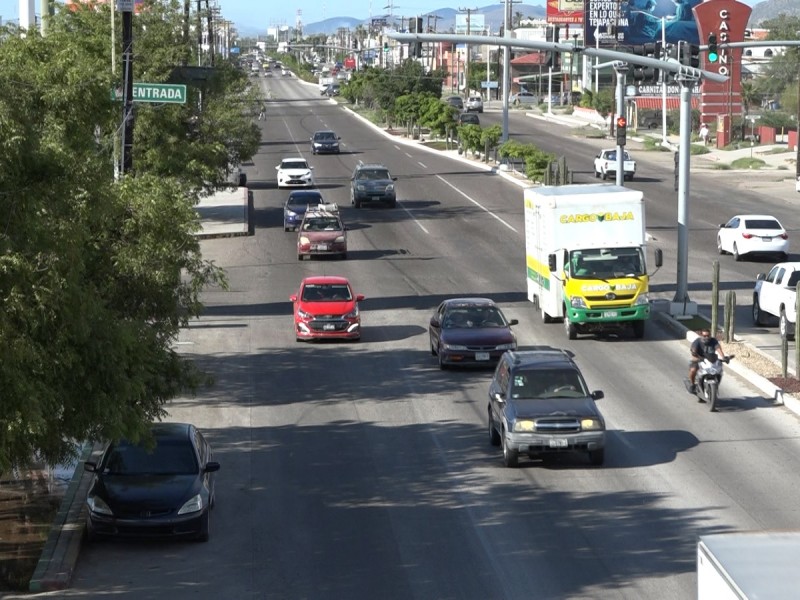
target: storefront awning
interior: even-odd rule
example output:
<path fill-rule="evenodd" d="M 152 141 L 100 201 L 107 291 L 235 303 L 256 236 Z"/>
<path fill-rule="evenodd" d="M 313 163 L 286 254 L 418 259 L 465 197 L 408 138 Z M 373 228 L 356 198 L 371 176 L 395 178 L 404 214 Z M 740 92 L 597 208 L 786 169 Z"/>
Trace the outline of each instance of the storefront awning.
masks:
<path fill-rule="evenodd" d="M 632 99 L 639 110 L 661 110 L 663 105 L 663 101 L 662 97 L 643 97 L 639 96 Z M 666 106 L 668 111 L 673 110 L 678 110 L 680 107 L 680 97 L 668 96 L 666 99 Z M 691 97 L 691 106 L 694 110 L 699 107 L 699 102 L 697 98 Z"/>

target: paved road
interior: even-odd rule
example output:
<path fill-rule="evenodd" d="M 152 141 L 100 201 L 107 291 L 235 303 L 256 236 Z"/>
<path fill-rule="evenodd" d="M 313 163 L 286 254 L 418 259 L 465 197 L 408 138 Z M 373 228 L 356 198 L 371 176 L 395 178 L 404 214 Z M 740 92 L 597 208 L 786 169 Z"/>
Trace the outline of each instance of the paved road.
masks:
<path fill-rule="evenodd" d="M 671 330 L 650 326 L 644 340 L 587 337 L 567 344 L 561 327 L 539 324 L 524 294 L 520 190 L 502 177 L 383 138 L 341 109 L 304 91 L 297 82 L 277 80 L 261 152 L 248 169 L 254 236 L 204 240 L 203 254 L 228 270 L 232 291 L 206 291 L 206 315 L 183 332 L 178 347 L 214 375 L 217 385 L 193 398 L 178 398 L 168 406 L 171 420 L 190 420 L 206 430 L 223 465 L 209 544 L 103 544 L 83 549 L 70 588 L 59 597 L 126 598 L 686 598 L 695 595 L 694 546 L 697 535 L 730 530 L 799 527 L 800 517 L 792 503 L 800 459 L 800 421 L 734 376 L 723 381 L 721 411 L 712 415 L 686 395 L 681 382 L 687 355 L 686 343 Z M 485 431 L 487 372 L 440 372 L 429 352 L 425 323 L 438 302 L 445 297 L 476 294 L 493 296 L 520 325 L 517 332 L 523 348 L 545 345 L 572 349 L 591 387 L 606 391 L 601 406 L 610 426 L 606 467 L 594 470 L 577 458 L 505 470 Z M 274 189 L 274 165 L 284 156 L 305 151 L 310 132 L 326 127 L 344 133 L 344 153 L 310 158 L 325 196 L 342 205 L 352 245 L 348 261 L 297 261 L 292 236 L 281 229 L 283 192 Z M 362 305 L 365 333 L 360 344 L 298 344 L 293 339 L 288 298 L 304 275 L 322 272 L 346 274 L 367 298 Z M 401 180 L 398 210 L 348 208 L 347 177 L 359 158 L 383 160 Z M 649 196 L 657 229 L 670 219 L 657 188 Z"/>

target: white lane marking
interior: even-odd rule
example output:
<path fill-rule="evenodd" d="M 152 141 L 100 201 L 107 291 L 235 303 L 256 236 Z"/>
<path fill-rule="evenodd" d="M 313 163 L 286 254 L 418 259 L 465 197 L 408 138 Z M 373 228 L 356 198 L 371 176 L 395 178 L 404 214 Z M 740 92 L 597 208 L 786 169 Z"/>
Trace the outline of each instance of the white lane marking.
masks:
<path fill-rule="evenodd" d="M 419 161 L 418 160 L 418 164 L 423 168 L 427 169 L 428 167 L 423 163 Z"/>
<path fill-rule="evenodd" d="M 513 226 L 503 219 L 495 214 L 478 202 L 439 175 L 435 176 L 476 206 L 486 212 L 505 226 L 516 233 L 518 232 Z"/>
<path fill-rule="evenodd" d="M 427 230 L 425 226 L 403 205 L 402 202 L 398 201 L 398 204 L 403 210 L 420 229 L 426 234 L 430 234 L 429 230 Z"/>

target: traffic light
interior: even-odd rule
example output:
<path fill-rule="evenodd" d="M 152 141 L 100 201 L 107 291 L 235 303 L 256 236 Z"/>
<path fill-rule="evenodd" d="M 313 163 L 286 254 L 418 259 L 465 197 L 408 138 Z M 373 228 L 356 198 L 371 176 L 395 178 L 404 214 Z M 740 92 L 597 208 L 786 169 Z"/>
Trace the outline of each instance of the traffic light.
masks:
<path fill-rule="evenodd" d="M 423 32 L 422 28 L 423 26 L 421 17 L 417 17 L 409 19 L 409 33 L 421 33 Z M 420 57 L 422 53 L 422 46 L 421 42 L 415 42 L 409 42 L 409 57 Z"/>
<path fill-rule="evenodd" d="M 694 68 L 700 68 L 700 59 L 699 55 L 700 51 L 700 47 L 683 41 L 680 44 L 681 64 Z"/>
<path fill-rule="evenodd" d="M 679 44 L 668 44 L 666 50 L 667 50 L 666 54 L 667 58 L 680 62 L 680 48 Z"/>
<path fill-rule="evenodd" d="M 649 66 L 634 65 L 632 71 L 632 77 L 634 81 L 645 83 L 655 83 L 659 81 L 660 70 L 656 68 Z M 662 46 L 660 42 L 658 43 L 648 43 L 643 45 L 633 46 L 632 50 L 633 54 L 657 60 L 661 60 Z"/>
<path fill-rule="evenodd" d="M 626 140 L 627 120 L 625 116 L 618 116 L 616 119 L 616 144 L 619 146 L 625 146 Z"/>
<path fill-rule="evenodd" d="M 712 33 L 708 35 L 707 58 L 710 63 L 714 63 L 718 61 L 719 57 L 719 53 L 716 34 Z"/>
<path fill-rule="evenodd" d="M 353 38 L 352 42 L 352 46 L 353 50 L 357 50 L 358 48 L 358 40 L 355 38 Z"/>
<path fill-rule="evenodd" d="M 389 49 L 389 45 L 387 41 L 386 40 L 383 44 L 383 49 L 384 53 L 388 53 Z"/>

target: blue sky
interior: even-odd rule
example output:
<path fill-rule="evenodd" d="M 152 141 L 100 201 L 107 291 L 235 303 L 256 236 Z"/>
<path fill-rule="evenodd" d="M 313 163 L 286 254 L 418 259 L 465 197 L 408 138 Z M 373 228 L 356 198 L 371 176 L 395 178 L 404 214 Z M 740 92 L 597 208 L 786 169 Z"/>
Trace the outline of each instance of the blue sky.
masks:
<path fill-rule="evenodd" d="M 395 14 L 421 14 L 444 8 L 460 9 L 465 3 L 448 0 L 435 0 L 426 4 L 417 0 L 238 0 L 217 0 L 223 17 L 243 26 L 265 28 L 276 25 L 292 25 L 296 22 L 298 9 L 302 11 L 301 18 L 303 23 L 311 23 L 334 17 L 351 17 L 361 19 L 390 13 L 388 7 L 391 3 Z M 19 16 L 19 0 L 0 0 L 0 17 L 4 20 L 17 20 Z M 499 4 L 499 0 L 480 0 L 469 5 L 478 7 Z M 546 0 L 526 0 L 525 4 L 545 6 Z M 753 5 L 762 0 L 743 0 L 746 4 Z M 39 8 L 40 0 L 33 0 L 37 14 Z"/>

